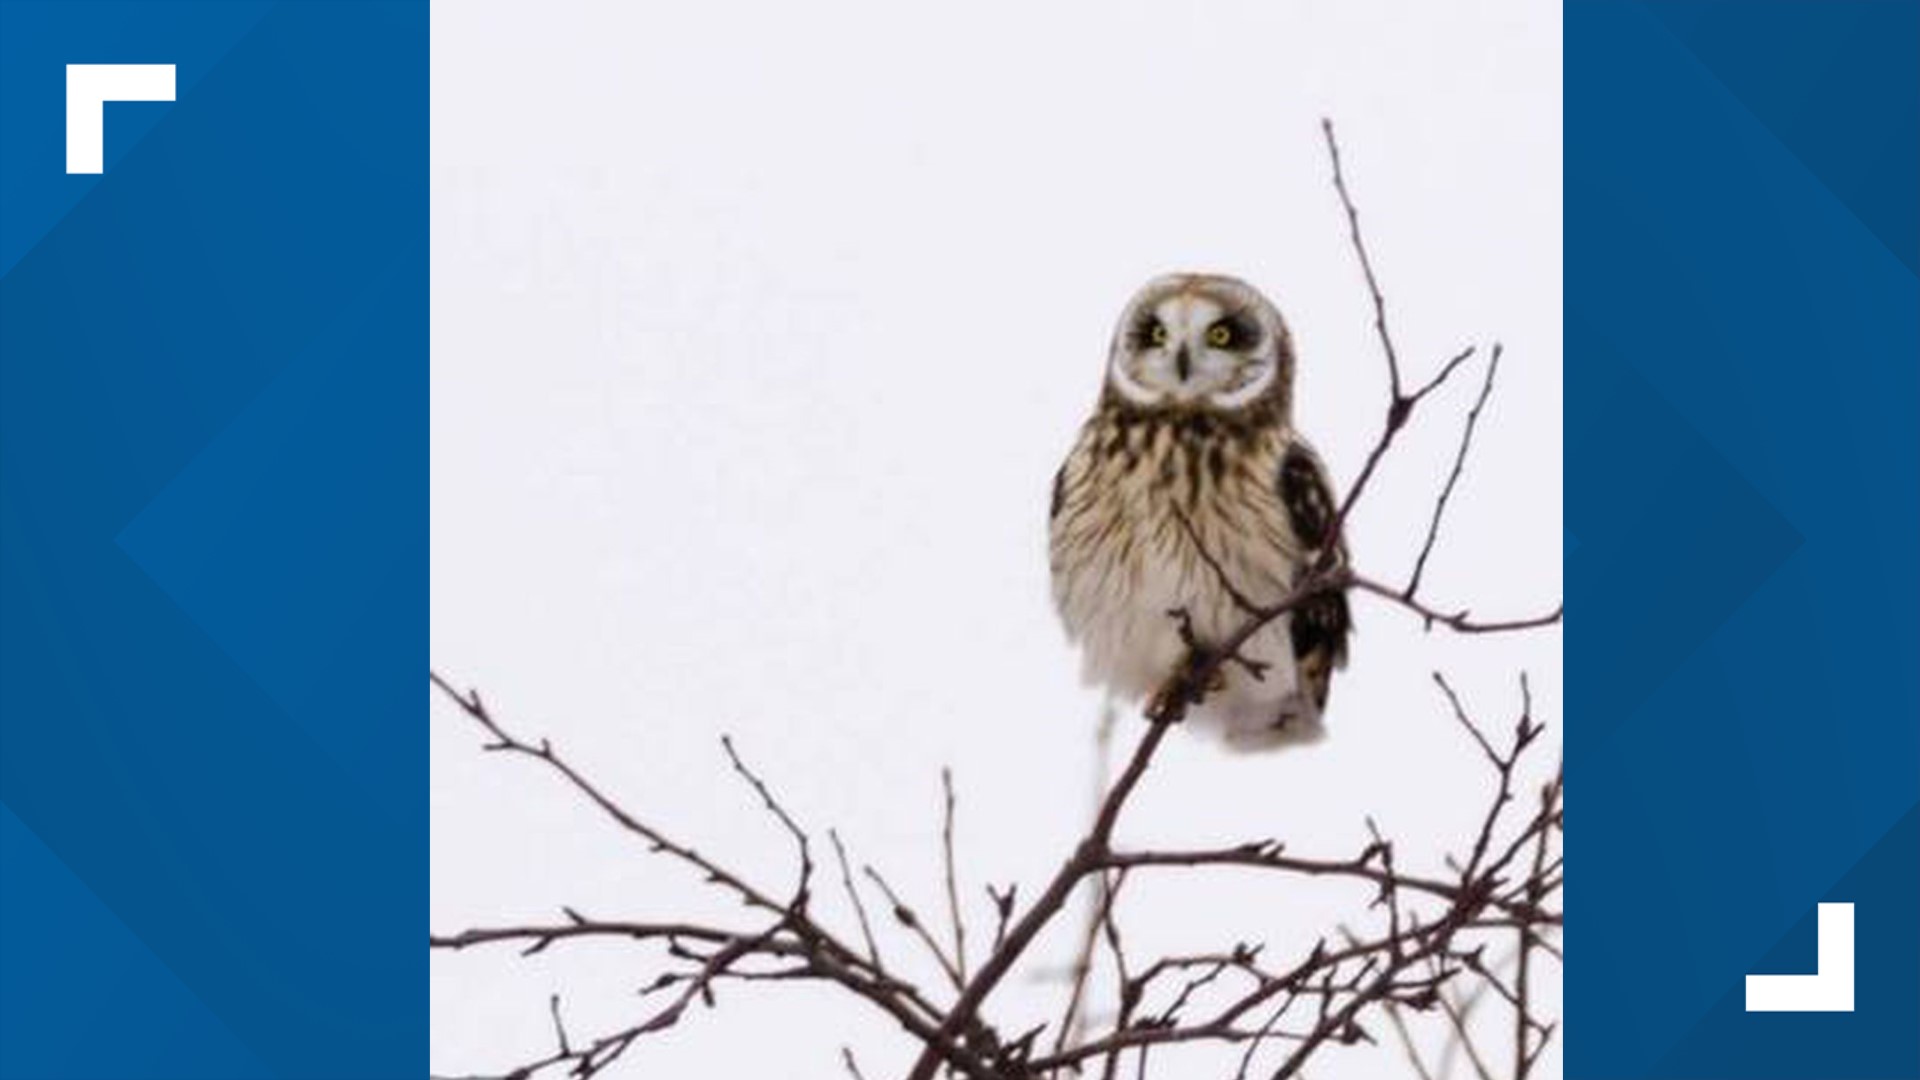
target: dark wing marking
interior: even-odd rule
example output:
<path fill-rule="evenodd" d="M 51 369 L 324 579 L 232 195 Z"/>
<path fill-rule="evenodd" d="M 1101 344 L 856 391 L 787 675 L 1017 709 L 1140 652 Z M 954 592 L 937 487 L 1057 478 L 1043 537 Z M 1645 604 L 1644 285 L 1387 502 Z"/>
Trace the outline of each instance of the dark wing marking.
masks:
<path fill-rule="evenodd" d="M 1289 522 L 1296 535 L 1307 549 L 1317 554 L 1324 545 L 1336 511 L 1321 466 L 1311 451 L 1296 443 L 1290 447 L 1282 461 L 1278 483 L 1278 492 L 1289 516 Z"/>
<path fill-rule="evenodd" d="M 1343 591 L 1317 595 L 1301 603 L 1291 614 L 1290 633 L 1301 676 L 1319 708 L 1325 708 L 1333 668 L 1344 665 L 1351 622 L 1350 610 Z M 1309 565 L 1320 557 L 1329 539 L 1337 509 L 1323 467 L 1307 447 L 1295 442 L 1283 458 L 1276 487 L 1292 529 L 1306 550 L 1304 564 Z M 1345 545 L 1340 543 L 1336 562 L 1345 563 Z"/>
<path fill-rule="evenodd" d="M 1053 481 L 1050 508 L 1050 520 L 1057 519 L 1064 505 L 1066 467 L 1064 463 L 1056 473 Z"/>

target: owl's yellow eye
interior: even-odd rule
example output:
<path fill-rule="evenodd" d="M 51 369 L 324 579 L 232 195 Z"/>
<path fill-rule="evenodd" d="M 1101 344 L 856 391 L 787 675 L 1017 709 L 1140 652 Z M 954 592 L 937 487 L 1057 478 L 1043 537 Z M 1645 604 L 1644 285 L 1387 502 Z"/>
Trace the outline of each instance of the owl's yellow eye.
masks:
<path fill-rule="evenodd" d="M 1157 322 L 1151 327 L 1149 338 L 1154 347 L 1163 346 L 1168 342 L 1168 331 L 1164 325 Z"/>
<path fill-rule="evenodd" d="M 1216 348 L 1223 348 L 1231 344 L 1233 339 L 1233 330 L 1224 323 L 1217 323 L 1208 329 L 1206 341 L 1209 345 Z"/>

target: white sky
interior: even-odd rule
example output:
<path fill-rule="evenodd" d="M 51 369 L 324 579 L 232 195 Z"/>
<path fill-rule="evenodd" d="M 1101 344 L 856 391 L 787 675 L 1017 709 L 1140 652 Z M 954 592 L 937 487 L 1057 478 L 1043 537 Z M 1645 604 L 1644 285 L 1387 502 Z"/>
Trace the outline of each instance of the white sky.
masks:
<path fill-rule="evenodd" d="M 716 740 L 728 731 L 806 825 L 834 825 L 928 912 L 938 908 L 939 767 L 953 765 L 961 793 L 960 847 L 977 940 L 988 931 L 984 879 L 1036 892 L 1085 824 L 1098 694 L 1083 688 L 1048 599 L 1044 528 L 1049 480 L 1097 392 L 1111 322 L 1141 281 L 1176 268 L 1235 272 L 1269 292 L 1291 321 L 1300 355 L 1296 416 L 1344 487 L 1378 429 L 1385 376 L 1316 123 L 1333 116 L 1409 374 L 1420 378 L 1465 343 L 1505 341 L 1508 357 L 1427 579 L 1434 599 L 1492 616 L 1534 613 L 1561 596 L 1560 7 L 1536 2 L 973 5 L 932 10 L 877 3 L 534 4 L 465 0 L 434 10 L 432 660 L 529 736 L 546 736 L 642 815 L 781 891 L 791 882 L 790 848 L 729 771 Z M 1501 731 L 1512 723 L 1518 670 L 1532 670 L 1539 716 L 1560 721 L 1561 634 L 1462 640 L 1424 634 L 1406 614 L 1360 598 L 1353 662 L 1334 685 L 1326 743 L 1274 756 L 1234 757 L 1190 736 L 1173 738 L 1119 830 L 1124 843 L 1212 844 L 1279 836 L 1298 854 L 1352 855 L 1370 814 L 1398 841 L 1403 866 L 1433 870 L 1469 836 L 1491 782 L 1430 686 L 1439 667 Z M 432 706 L 432 927 L 552 918 L 562 902 L 597 916 L 741 918 L 676 866 L 650 858 L 535 768 L 480 754 L 472 727 L 440 703 Z M 631 992 L 659 969 L 649 949 L 559 947 L 531 961 L 503 952 L 432 958 L 434 1071 L 504 1069 L 550 1049 L 546 994 L 561 989 L 576 1036 L 635 1016 Z M 634 1051 L 625 1075 L 844 1078 L 837 1047 L 853 1045 L 869 1077 L 898 1076 L 915 1050 L 893 1026 L 819 988 L 745 987 Z M 1121 908 L 1137 953 L 1267 939 L 1281 954 L 1364 914 L 1364 889 L 1227 874 L 1145 880 Z M 1351 523 L 1358 567 L 1404 580 L 1475 386 L 1473 370 L 1424 410 Z M 1029 969 L 990 1001 L 989 1017 L 1014 1032 L 1055 1013 L 1060 990 Z M 1398 1075 L 1402 1062 L 1366 1049 L 1325 1055 L 1314 1080 Z M 1039 967 L 1065 960 L 1065 935 L 1038 943 Z"/>

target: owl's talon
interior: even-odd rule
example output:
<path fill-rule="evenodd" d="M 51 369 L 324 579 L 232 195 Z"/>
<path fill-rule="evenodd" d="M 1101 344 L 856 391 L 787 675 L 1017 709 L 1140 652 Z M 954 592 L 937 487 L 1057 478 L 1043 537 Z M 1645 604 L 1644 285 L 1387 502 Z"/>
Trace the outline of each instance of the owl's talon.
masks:
<path fill-rule="evenodd" d="M 1144 711 L 1147 718 L 1156 723 L 1163 723 L 1177 720 L 1180 715 L 1177 705 L 1180 695 L 1171 687 L 1164 687 L 1153 695 L 1148 702 Z"/>
<path fill-rule="evenodd" d="M 1223 690 L 1227 680 L 1225 664 L 1216 650 L 1197 644 L 1190 644 L 1188 653 L 1179 670 L 1179 680 L 1198 691 L 1192 699 L 1197 703 L 1201 697 Z M 1204 672 L 1204 683 L 1194 686 L 1195 674 Z"/>

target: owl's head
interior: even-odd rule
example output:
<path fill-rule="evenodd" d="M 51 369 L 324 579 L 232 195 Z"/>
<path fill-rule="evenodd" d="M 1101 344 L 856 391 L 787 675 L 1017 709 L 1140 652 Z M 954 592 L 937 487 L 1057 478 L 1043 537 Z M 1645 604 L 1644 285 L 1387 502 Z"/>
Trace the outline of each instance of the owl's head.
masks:
<path fill-rule="evenodd" d="M 1291 338 L 1279 311 L 1259 291 L 1234 277 L 1200 274 L 1172 274 L 1153 279 L 1138 291 L 1126 307 L 1114 334 L 1107 375 L 1107 392 L 1136 407 L 1236 411 L 1260 404 L 1286 412 L 1293 372 Z"/>

